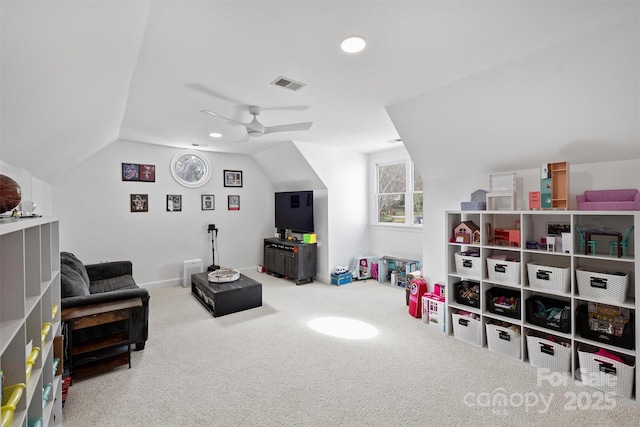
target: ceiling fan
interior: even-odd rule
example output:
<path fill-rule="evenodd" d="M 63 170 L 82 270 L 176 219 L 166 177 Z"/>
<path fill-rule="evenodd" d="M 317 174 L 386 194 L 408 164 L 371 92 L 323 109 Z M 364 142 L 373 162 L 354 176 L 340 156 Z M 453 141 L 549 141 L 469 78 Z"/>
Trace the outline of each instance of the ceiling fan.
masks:
<path fill-rule="evenodd" d="M 201 110 L 202 113 L 209 114 L 214 116 L 245 127 L 248 134 L 237 142 L 247 142 L 250 137 L 258 137 L 263 135 L 277 132 L 300 131 L 308 131 L 314 122 L 307 122 L 274 126 L 265 126 L 258 121 L 257 117 L 261 112 L 261 107 L 257 106 L 249 106 L 248 108 L 249 112 L 253 117 L 252 121 L 248 123 L 239 122 L 220 115 L 210 110 Z"/>

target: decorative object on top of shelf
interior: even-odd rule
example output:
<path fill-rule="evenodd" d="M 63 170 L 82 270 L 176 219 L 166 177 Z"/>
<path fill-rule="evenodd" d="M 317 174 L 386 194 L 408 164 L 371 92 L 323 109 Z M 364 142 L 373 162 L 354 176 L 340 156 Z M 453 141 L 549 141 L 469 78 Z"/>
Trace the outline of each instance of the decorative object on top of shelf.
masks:
<path fill-rule="evenodd" d="M 240 210 L 240 196 L 238 195 L 229 195 L 228 198 L 228 210 Z"/>
<path fill-rule="evenodd" d="M 535 191 L 533 192 L 529 192 L 529 210 L 540 210 L 541 208 L 541 192 L 539 191 Z"/>
<path fill-rule="evenodd" d="M 454 228 L 453 233 L 451 240 L 452 243 L 458 243 L 467 244 L 471 243 L 478 244 L 480 243 L 480 228 L 474 222 L 469 220 L 470 221 L 464 221 L 460 223 Z"/>
<path fill-rule="evenodd" d="M 130 212 L 148 212 L 148 194 L 130 194 Z"/>
<path fill-rule="evenodd" d="M 242 187 L 243 185 L 242 171 L 232 170 L 224 170 L 224 187 Z"/>
<path fill-rule="evenodd" d="M 488 192 L 485 190 L 479 189 L 471 193 L 471 202 L 461 202 L 461 211 L 478 210 L 486 210 L 487 206 L 486 200 L 486 196 Z"/>
<path fill-rule="evenodd" d="M 215 210 L 215 196 L 213 195 L 201 195 L 201 210 Z"/>
<path fill-rule="evenodd" d="M 516 173 L 507 173 L 489 174 L 489 191 L 486 195 L 487 205 L 487 210 L 498 210 L 498 205 L 496 204 L 494 199 L 501 199 L 508 198 L 510 210 L 516 210 L 517 204 L 517 178 Z"/>
<path fill-rule="evenodd" d="M 134 181 L 151 182 L 155 182 L 155 165 L 145 164 L 126 163 L 122 163 L 122 181 Z"/>
<path fill-rule="evenodd" d="M 542 164 L 540 168 L 541 174 L 540 197 L 541 209 L 562 209 L 567 210 L 569 207 L 569 162 L 556 162 L 554 163 Z"/>
<path fill-rule="evenodd" d="M 637 189 L 613 189 L 609 190 L 587 190 L 582 194 L 576 196 L 578 210 L 617 211 L 627 211 L 640 210 L 640 194 Z"/>
<path fill-rule="evenodd" d="M 183 209 L 181 209 L 182 205 L 182 196 L 180 195 L 167 195 L 166 198 L 166 210 L 169 212 L 179 212 Z"/>
<path fill-rule="evenodd" d="M 177 153 L 173 158 L 171 162 L 171 171 L 172 175 L 177 182 L 183 186 L 190 188 L 196 188 L 205 185 L 209 180 L 211 176 L 211 165 L 205 154 L 195 150 L 184 150 Z"/>
<path fill-rule="evenodd" d="M 17 182 L 11 178 L 5 175 L 0 175 L 0 214 L 11 210 L 15 208 L 20 204 L 21 200 L 21 189 Z"/>

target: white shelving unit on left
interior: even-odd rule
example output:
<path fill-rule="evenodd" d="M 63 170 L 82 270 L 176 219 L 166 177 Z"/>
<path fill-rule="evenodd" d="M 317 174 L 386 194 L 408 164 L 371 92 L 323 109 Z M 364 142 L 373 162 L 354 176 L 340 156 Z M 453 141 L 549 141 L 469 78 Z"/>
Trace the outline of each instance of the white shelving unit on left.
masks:
<path fill-rule="evenodd" d="M 3 372 L 4 378 L 2 415 L 3 425 L 22 426 L 40 421 L 43 426 L 62 426 L 62 366 L 61 355 L 57 354 L 61 346 L 54 345 L 54 339 L 59 342 L 61 335 L 61 290 L 59 244 L 59 223 L 57 218 L 51 217 L 0 220 L 0 368 Z M 54 361 L 57 357 L 60 362 L 54 371 Z"/>

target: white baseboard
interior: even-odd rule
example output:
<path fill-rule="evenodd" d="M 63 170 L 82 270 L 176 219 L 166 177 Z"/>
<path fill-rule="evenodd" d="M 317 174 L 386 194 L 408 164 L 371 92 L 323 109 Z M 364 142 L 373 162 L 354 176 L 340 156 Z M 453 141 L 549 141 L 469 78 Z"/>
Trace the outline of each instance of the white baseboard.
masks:
<path fill-rule="evenodd" d="M 182 287 L 183 278 L 175 278 L 171 279 L 153 282 L 141 283 L 137 284 L 142 288 L 145 288 L 149 290 L 157 289 L 166 288 L 177 286 Z"/>

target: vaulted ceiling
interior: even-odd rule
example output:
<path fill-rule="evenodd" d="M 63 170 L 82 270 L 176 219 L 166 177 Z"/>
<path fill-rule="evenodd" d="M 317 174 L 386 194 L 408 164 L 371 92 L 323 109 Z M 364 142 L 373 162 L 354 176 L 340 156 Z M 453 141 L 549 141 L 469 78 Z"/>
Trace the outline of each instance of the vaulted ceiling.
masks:
<path fill-rule="evenodd" d="M 117 139 L 176 147 L 249 154 L 292 140 L 367 152 L 393 147 L 387 142 L 400 136 L 385 108 L 467 77 L 595 31 L 638 14 L 638 2 L 443 1 L 7 1 L 0 2 L 1 38 L 1 123 L 0 160 L 28 170 L 49 183 Z M 263 107 L 259 120 L 266 126 L 313 121 L 310 131 L 269 134 L 236 144 L 246 133 L 242 126 L 199 112 L 207 108 L 235 121 L 248 122 L 251 118 L 246 109 L 250 104 Z M 338 47 L 343 38 L 356 33 L 367 38 L 367 49 L 357 54 L 344 54 Z M 280 76 L 304 83 L 304 88 L 294 91 L 270 84 Z M 224 135 L 216 140 L 207 135 L 214 131 Z"/>

